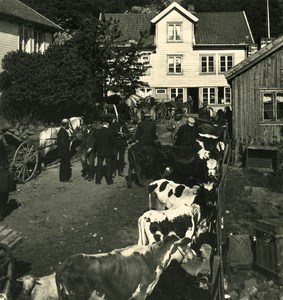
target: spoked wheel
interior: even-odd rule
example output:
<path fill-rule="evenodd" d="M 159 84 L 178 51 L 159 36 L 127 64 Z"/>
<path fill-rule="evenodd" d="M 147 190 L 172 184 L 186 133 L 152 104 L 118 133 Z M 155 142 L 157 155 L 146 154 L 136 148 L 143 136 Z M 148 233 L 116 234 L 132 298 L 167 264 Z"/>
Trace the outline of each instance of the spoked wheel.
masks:
<path fill-rule="evenodd" d="M 13 260 L 12 253 L 10 249 L 6 244 L 0 243 L 0 289 L 1 293 L 6 295 L 8 300 L 9 295 L 11 291 L 11 283 L 13 268 Z"/>
<path fill-rule="evenodd" d="M 158 122 L 159 122 L 163 121 L 166 117 L 167 113 L 167 108 L 165 104 L 163 103 L 161 103 L 158 108 L 156 114 L 156 118 Z"/>
<path fill-rule="evenodd" d="M 28 141 L 24 141 L 24 142 L 20 144 L 16 151 L 14 156 L 13 161 L 12 169 L 17 179 L 21 182 L 26 182 L 30 180 L 34 175 L 37 169 L 39 160 L 39 153 L 37 147 L 33 144 L 32 144 Z"/>

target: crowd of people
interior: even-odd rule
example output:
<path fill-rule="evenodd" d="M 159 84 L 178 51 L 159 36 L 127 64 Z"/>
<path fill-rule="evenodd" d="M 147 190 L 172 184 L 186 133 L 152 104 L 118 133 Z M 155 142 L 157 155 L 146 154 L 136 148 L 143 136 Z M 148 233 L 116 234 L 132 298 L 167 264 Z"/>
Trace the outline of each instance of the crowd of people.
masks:
<path fill-rule="evenodd" d="M 80 154 L 80 159 L 82 168 L 81 172 L 84 179 L 90 181 L 95 180 L 96 185 L 101 183 L 104 176 L 108 185 L 112 185 L 116 176 L 124 177 L 126 164 L 125 157 L 129 139 L 130 138 L 139 143 L 143 148 L 145 153 L 153 153 L 150 148 L 154 147 L 158 139 L 156 123 L 152 118 L 148 110 L 144 112 L 142 121 L 137 124 L 135 136 L 131 136 L 126 122 L 115 112 L 106 114 L 99 123 L 94 123 L 92 119 L 85 119 L 81 133 Z M 57 141 L 58 154 L 60 159 L 59 176 L 59 182 L 65 182 L 72 181 L 71 152 L 71 139 L 68 132 L 70 124 L 68 119 L 63 119 L 60 128 L 58 132 Z M 0 178 L 1 182 L 0 191 L 0 220 L 4 218 L 10 191 L 15 190 L 15 181 L 9 169 L 7 157 L 3 140 L 3 134 L 0 130 Z M 196 120 L 190 115 L 186 116 L 182 115 L 183 122 L 176 132 L 174 146 L 185 147 L 192 145 L 198 134 L 197 126 L 195 126 Z M 232 110 L 227 106 L 224 110 L 220 109 L 214 114 L 211 108 L 205 104 L 198 110 L 198 117 L 207 121 L 215 120 L 220 124 L 227 124 L 228 128 L 228 137 L 232 139 Z"/>
<path fill-rule="evenodd" d="M 107 185 L 114 184 L 114 179 L 116 175 L 124 177 L 124 172 L 126 163 L 125 158 L 130 133 L 126 123 L 123 119 L 119 117 L 116 111 L 109 113 L 104 116 L 99 124 L 94 125 L 93 120 L 87 119 L 84 120 L 84 126 L 82 130 L 82 138 L 80 148 L 80 159 L 82 167 L 82 175 L 86 180 L 91 181 L 95 179 L 95 184 L 101 184 L 102 178 L 105 177 Z M 59 180 L 63 182 L 71 181 L 72 172 L 71 167 L 70 136 L 69 138 L 67 131 L 69 127 L 68 119 L 63 119 L 58 135 L 57 146 L 58 144 L 58 154 L 61 159 L 60 163 Z M 137 141 L 143 148 L 146 154 L 152 152 L 150 148 L 154 147 L 158 137 L 157 133 L 156 122 L 153 120 L 149 111 L 144 111 L 142 120 L 138 123 L 133 140 Z M 179 127 L 175 137 L 174 145 L 181 147 L 191 146 L 198 135 L 198 130 L 195 124 L 196 120 L 191 115 L 183 117 L 184 123 Z M 228 105 L 225 110 L 219 109 L 215 115 L 211 108 L 205 104 L 198 110 L 198 117 L 208 121 L 215 120 L 220 124 L 228 124 L 228 136 L 232 138 L 232 113 Z"/>

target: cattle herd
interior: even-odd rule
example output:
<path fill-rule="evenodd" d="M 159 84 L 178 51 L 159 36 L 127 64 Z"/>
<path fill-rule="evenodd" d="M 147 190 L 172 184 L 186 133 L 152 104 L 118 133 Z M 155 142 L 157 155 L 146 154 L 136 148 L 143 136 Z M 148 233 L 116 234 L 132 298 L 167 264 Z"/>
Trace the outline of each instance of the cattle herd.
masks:
<path fill-rule="evenodd" d="M 189 279 L 190 284 L 197 290 L 205 290 L 208 298 L 212 289 L 211 285 L 213 256 L 216 252 L 217 242 L 216 218 L 217 214 L 217 190 L 221 177 L 221 168 L 225 145 L 222 135 L 218 136 L 209 132 L 202 132 L 192 148 L 183 148 L 170 145 L 156 145 L 149 164 L 149 168 L 155 171 L 154 180 L 148 185 L 149 209 L 138 220 L 138 239 L 137 244 L 121 249 L 116 249 L 108 253 L 92 254 L 79 253 L 69 257 L 58 267 L 57 272 L 48 276 L 36 279 L 29 275 L 19 279 L 22 283 L 25 293 L 29 293 L 34 300 L 61 299 L 92 300 L 163 299 L 162 292 L 156 292 L 159 283 L 172 261 Z M 132 187 L 133 176 L 135 175 L 137 184 L 144 185 L 143 176 L 148 176 L 143 149 L 139 149 L 136 144 L 129 149 L 129 163 L 128 188 Z M 179 290 L 175 290 L 175 299 L 186 299 L 178 296 Z M 175 274 L 173 269 L 167 277 L 173 278 Z"/>

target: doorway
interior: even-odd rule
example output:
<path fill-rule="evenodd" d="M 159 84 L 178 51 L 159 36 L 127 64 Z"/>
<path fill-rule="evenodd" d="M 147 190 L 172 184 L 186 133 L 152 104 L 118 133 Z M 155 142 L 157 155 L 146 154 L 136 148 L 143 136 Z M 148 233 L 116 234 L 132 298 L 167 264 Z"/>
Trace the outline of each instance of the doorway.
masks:
<path fill-rule="evenodd" d="M 197 88 L 187 88 L 187 95 L 192 97 L 193 101 L 192 113 L 197 113 L 199 108 L 199 89 Z"/>

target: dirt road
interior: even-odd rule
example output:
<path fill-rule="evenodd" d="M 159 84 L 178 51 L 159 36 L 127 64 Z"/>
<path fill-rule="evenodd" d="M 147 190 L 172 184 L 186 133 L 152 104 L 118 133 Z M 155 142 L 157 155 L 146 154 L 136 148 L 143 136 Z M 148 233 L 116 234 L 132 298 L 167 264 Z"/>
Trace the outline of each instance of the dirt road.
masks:
<path fill-rule="evenodd" d="M 58 167 L 54 166 L 42 172 L 38 177 L 23 185 L 18 185 L 18 191 L 10 195 L 10 199 L 16 199 L 22 205 L 4 219 L 3 224 L 11 227 L 16 230 L 23 232 L 24 242 L 13 252 L 16 259 L 30 265 L 31 269 L 29 273 L 39 276 L 48 274 L 55 270 L 59 263 L 63 261 L 66 257 L 77 252 L 93 253 L 107 251 L 137 243 L 137 218 L 145 211 L 148 202 L 145 188 L 134 186 L 132 190 L 127 189 L 125 178 L 116 176 L 114 185 L 108 186 L 104 180 L 101 185 L 96 185 L 94 181 L 84 180 L 80 173 L 81 167 L 79 161 L 74 161 L 73 166 L 73 182 L 61 184 L 58 180 Z"/>

